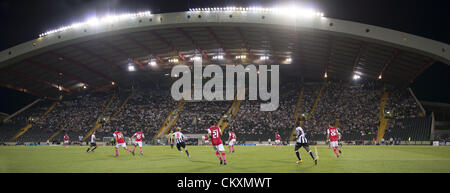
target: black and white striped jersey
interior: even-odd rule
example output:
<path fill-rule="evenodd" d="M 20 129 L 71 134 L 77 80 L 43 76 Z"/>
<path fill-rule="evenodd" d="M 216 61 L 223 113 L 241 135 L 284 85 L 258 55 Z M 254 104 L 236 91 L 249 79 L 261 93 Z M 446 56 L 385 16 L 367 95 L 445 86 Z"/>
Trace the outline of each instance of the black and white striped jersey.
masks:
<path fill-rule="evenodd" d="M 297 143 L 307 143 L 307 138 L 306 140 L 305 134 L 303 130 L 299 125 L 296 129 L 296 139 Z"/>
<path fill-rule="evenodd" d="M 93 133 L 91 136 L 91 141 L 89 142 L 93 143 L 96 143 L 95 139 L 95 135 Z"/>
<path fill-rule="evenodd" d="M 177 143 L 179 143 L 184 142 L 185 136 L 180 132 L 178 131 L 173 134 L 176 144 Z"/>

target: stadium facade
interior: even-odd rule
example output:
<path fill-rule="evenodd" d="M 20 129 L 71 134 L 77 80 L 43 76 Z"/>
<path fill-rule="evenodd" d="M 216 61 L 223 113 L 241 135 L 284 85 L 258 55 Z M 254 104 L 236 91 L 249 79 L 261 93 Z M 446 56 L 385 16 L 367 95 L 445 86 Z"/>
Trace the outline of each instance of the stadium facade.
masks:
<path fill-rule="evenodd" d="M 335 80 L 346 81 L 361 78 L 385 83 L 399 87 L 405 87 L 427 68 L 437 61 L 450 64 L 450 54 L 449 45 L 414 35 L 375 26 L 325 17 L 323 13 L 307 10 L 290 9 L 286 10 L 259 8 L 204 8 L 194 9 L 184 12 L 153 14 L 149 12 L 92 18 L 82 23 L 78 23 L 40 34 L 38 38 L 13 47 L 0 52 L 0 85 L 54 100 L 63 95 L 72 96 L 86 89 L 109 93 L 119 88 L 129 88 L 135 84 L 135 77 L 151 79 L 168 73 L 173 66 L 179 64 L 192 65 L 194 57 L 203 57 L 203 65 L 212 64 L 224 65 L 243 64 L 253 64 L 280 65 L 283 73 L 295 75 L 311 82 L 324 82 L 324 80 Z M 182 114 L 183 102 L 178 102 L 178 107 L 163 116 L 159 126 L 166 129 L 153 134 L 157 136 L 166 132 L 174 125 Z M 226 122 L 226 117 L 236 116 L 240 103 L 225 104 L 221 112 L 219 124 Z M 129 98 L 111 94 L 110 102 L 117 107 L 119 116 L 121 108 L 126 108 Z M 310 96 L 316 99 L 315 103 L 319 103 L 324 88 L 311 86 Z M 101 127 L 101 118 L 116 115 L 112 110 L 109 116 L 95 116 L 88 127 Z M 297 123 L 293 123 L 285 133 L 285 138 Z M 290 112 L 295 110 L 294 121 L 300 116 L 295 107 Z M 379 126 L 389 124 L 379 117 Z M 43 118 L 57 105 L 44 111 Z M 316 104 L 304 112 L 314 111 Z M 121 98 L 120 102 L 114 103 L 114 97 Z M 428 119 L 419 122 L 426 124 L 430 125 Z M 383 93 L 378 99 L 388 98 Z M 64 127 L 62 122 L 54 127 Z M 105 103 L 105 107 L 109 107 L 111 103 Z M 133 93 L 134 88 L 126 91 Z M 420 102 L 414 101 L 420 107 Z M 405 124 L 411 122 L 405 119 Z M 300 88 L 293 93 L 300 92 Z"/>

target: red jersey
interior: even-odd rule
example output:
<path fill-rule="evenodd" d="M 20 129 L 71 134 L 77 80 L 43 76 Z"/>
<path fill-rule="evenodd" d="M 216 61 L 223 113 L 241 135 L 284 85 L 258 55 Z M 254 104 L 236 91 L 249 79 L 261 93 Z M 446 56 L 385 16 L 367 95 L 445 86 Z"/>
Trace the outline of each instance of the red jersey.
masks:
<path fill-rule="evenodd" d="M 276 134 L 276 140 L 280 140 L 280 135 L 278 134 Z"/>
<path fill-rule="evenodd" d="M 208 133 L 211 134 L 212 138 L 212 145 L 218 145 L 222 144 L 221 136 L 220 132 L 220 128 L 216 126 L 212 126 L 208 129 Z"/>
<path fill-rule="evenodd" d="M 339 133 L 338 129 L 333 127 L 330 127 L 327 131 L 327 133 L 329 137 L 330 141 L 338 141 L 339 139 L 338 135 Z"/>
<path fill-rule="evenodd" d="M 208 134 L 205 134 L 205 141 L 206 141 L 210 140 L 208 138 Z"/>
<path fill-rule="evenodd" d="M 236 139 L 236 137 L 235 133 L 231 131 L 230 133 L 229 131 L 230 140 Z"/>
<path fill-rule="evenodd" d="M 64 141 L 68 141 L 69 140 L 69 136 L 65 135 L 64 137 Z"/>
<path fill-rule="evenodd" d="M 117 142 L 118 143 L 125 143 L 124 137 L 122 133 L 118 131 L 115 131 L 113 135 L 115 138 L 116 136 Z"/>
<path fill-rule="evenodd" d="M 135 140 L 137 142 L 141 142 L 144 136 L 145 135 L 141 132 L 137 132 L 133 135 L 136 137 Z"/>

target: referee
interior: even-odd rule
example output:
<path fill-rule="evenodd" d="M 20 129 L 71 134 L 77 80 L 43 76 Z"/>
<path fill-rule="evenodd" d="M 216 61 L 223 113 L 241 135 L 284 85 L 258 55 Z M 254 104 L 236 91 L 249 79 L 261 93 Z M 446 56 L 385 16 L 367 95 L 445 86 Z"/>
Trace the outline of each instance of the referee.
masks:
<path fill-rule="evenodd" d="M 317 158 L 314 157 L 312 150 L 310 150 L 305 134 L 303 130 L 299 125 L 296 129 L 296 133 L 295 135 L 296 139 L 295 152 L 298 159 L 297 164 L 302 163 L 302 158 L 301 160 L 300 154 L 298 150 L 299 149 L 302 147 L 309 153 L 314 161 L 315 165 L 317 165 Z"/>

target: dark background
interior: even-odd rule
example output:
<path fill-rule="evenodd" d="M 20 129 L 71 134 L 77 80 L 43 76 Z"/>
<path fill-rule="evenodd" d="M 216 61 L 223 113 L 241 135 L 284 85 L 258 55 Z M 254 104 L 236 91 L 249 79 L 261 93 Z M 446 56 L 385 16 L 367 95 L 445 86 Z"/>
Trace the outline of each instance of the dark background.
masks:
<path fill-rule="evenodd" d="M 296 4 L 313 7 L 324 12 L 326 17 L 354 21 L 388 28 L 425 37 L 431 39 L 449 44 L 450 31 L 448 27 L 450 17 L 450 0 L 430 0 L 426 1 L 412 0 L 318 0 L 279 1 L 231 0 L 227 1 L 223 0 L 145 0 L 34 0 L 0 0 L 0 51 L 16 45 L 37 38 L 38 34 L 75 22 L 79 22 L 96 15 L 101 16 L 107 13 L 118 13 L 144 11 L 149 10 L 154 13 L 185 11 L 190 8 L 235 6 L 257 6 L 270 7 L 281 4 Z M 420 100 L 450 103 L 450 65 L 436 62 L 419 76 L 410 86 Z M 37 98 L 31 95 L 0 87 L 0 112 L 11 113 Z"/>

